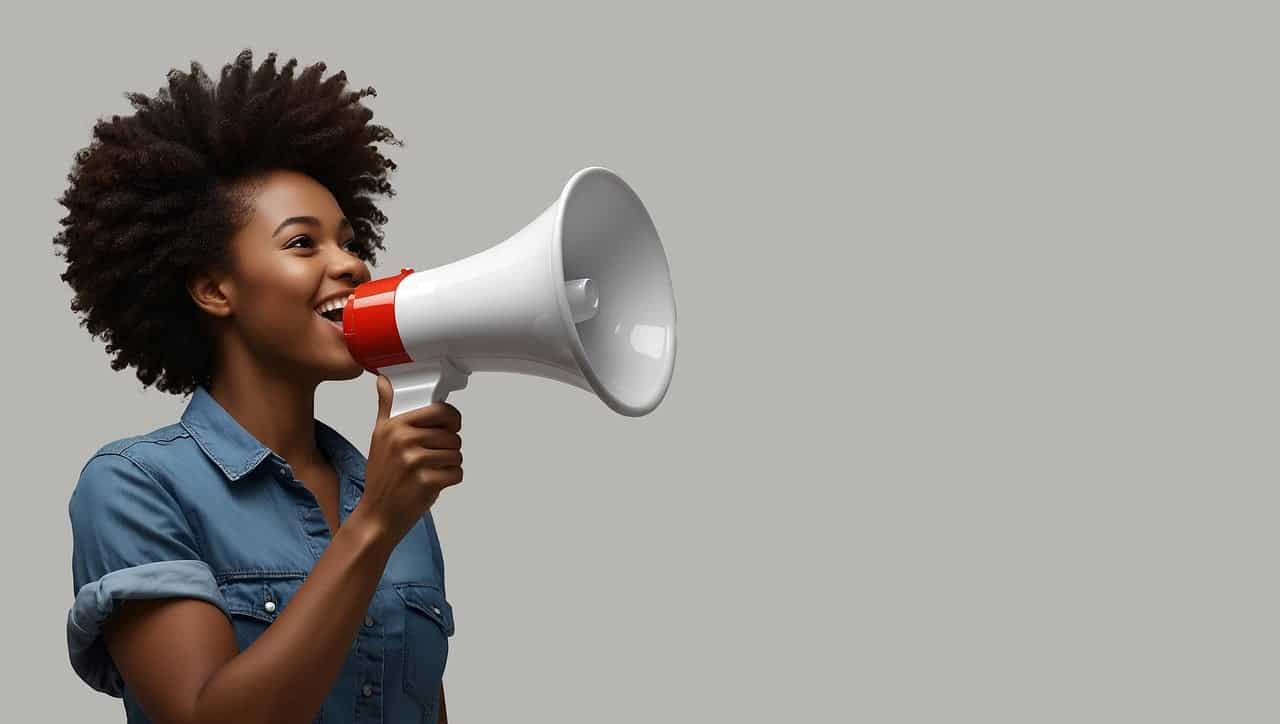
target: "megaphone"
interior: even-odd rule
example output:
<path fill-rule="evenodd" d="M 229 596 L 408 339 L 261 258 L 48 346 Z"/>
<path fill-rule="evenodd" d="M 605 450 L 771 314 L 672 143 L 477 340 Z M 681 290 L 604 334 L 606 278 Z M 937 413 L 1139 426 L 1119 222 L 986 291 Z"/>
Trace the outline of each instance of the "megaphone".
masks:
<path fill-rule="evenodd" d="M 635 192 L 616 174 L 601 166 L 576 171 L 549 208 L 507 240 L 450 264 L 420 271 L 405 267 L 397 274 L 358 285 L 344 306 L 341 325 L 348 350 L 366 370 L 387 376 L 394 387 L 391 415 L 426 406 L 466 387 L 472 371 L 521 373 L 556 380 L 592 392 L 617 413 L 634 417 L 650 413 L 664 398 L 673 373 L 676 343 L 676 309 L 668 262 L 651 217 Z"/>

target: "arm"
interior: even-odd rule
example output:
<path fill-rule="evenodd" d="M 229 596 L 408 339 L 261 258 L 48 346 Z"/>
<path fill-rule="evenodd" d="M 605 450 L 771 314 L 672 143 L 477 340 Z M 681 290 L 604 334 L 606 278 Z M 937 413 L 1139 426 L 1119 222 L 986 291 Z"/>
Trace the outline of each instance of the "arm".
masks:
<path fill-rule="evenodd" d="M 126 603 L 103 631 L 109 653 L 142 706 L 155 721 L 177 724 L 201 724 L 216 722 L 311 722 L 338 677 L 396 540 L 393 534 L 357 509 L 340 528 L 302 586 L 275 622 L 248 649 L 239 653 L 230 623 L 213 604 L 190 599 L 137 600 Z"/>
<path fill-rule="evenodd" d="M 447 715 L 445 707 L 445 696 L 443 683 L 442 681 L 440 692 L 440 706 L 439 711 L 438 724 L 447 724 Z"/>
<path fill-rule="evenodd" d="M 78 585 L 77 605 L 68 616 L 68 640 L 77 673 L 96 683 L 103 662 L 84 654 L 93 649 L 95 627 L 105 618 L 102 636 L 112 663 L 152 720 L 166 724 L 211 724 L 215 722 L 311 722 L 340 672 L 392 551 L 445 487 L 461 483 L 461 413 L 443 401 L 389 418 L 393 389 L 387 377 L 378 376 L 379 409 L 370 446 L 364 494 L 283 612 L 251 646 L 238 653 L 232 626 L 208 597 L 196 601 L 190 594 L 157 593 L 155 587 L 137 586 L 114 613 L 95 596 L 112 573 L 157 561 L 170 565 L 198 559 L 194 536 L 177 501 L 144 469 L 119 455 L 94 456 L 92 482 L 76 489 L 70 508 L 76 540 L 73 568 Z M 213 576 L 206 571 L 207 579 L 187 589 L 215 595 Z M 110 680 L 105 684 L 117 689 L 121 682 Z"/>

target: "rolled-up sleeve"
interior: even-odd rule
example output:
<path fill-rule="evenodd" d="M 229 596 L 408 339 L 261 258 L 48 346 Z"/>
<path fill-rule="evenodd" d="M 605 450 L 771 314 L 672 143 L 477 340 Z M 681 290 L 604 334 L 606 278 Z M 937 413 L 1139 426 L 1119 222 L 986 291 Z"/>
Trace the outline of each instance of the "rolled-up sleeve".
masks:
<path fill-rule="evenodd" d="M 75 598 L 68 614 L 67 632 L 70 661 L 75 672 L 93 688 L 115 696 L 123 696 L 123 681 L 102 640 L 102 630 L 111 615 L 127 600 L 182 597 L 203 600 L 228 613 L 209 565 L 200 559 L 195 536 L 175 497 L 137 462 L 123 454 L 99 452 L 84 466 L 69 504 L 73 543 L 72 566 Z"/>

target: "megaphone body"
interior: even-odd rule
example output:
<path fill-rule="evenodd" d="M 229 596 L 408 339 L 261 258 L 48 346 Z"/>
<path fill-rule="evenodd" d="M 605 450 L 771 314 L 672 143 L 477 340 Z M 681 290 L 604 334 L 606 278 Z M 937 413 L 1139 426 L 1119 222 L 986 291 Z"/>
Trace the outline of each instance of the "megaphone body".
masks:
<path fill-rule="evenodd" d="M 420 271 L 404 267 L 399 274 L 358 285 L 342 311 L 343 336 L 352 355 L 367 370 L 388 376 L 394 388 L 391 416 L 446 399 L 449 393 L 466 387 L 470 373 L 478 371 L 520 373 L 556 380 L 594 393 L 612 409 L 629 417 L 647 414 L 661 402 L 670 384 L 675 356 L 675 303 L 668 263 L 652 220 L 635 192 L 616 173 L 601 167 L 589 167 L 576 172 L 550 207 L 510 238 L 481 252 L 446 265 Z"/>

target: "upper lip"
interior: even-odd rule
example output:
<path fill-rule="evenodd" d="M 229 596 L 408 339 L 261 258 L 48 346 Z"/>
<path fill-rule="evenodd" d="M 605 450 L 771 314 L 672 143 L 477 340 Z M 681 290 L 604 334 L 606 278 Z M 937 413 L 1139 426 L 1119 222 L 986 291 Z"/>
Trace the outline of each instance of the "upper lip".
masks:
<path fill-rule="evenodd" d="M 324 297 L 313 305 L 313 309 L 316 309 L 329 302 L 336 300 L 342 300 L 353 294 L 354 288 L 347 290 Z"/>

